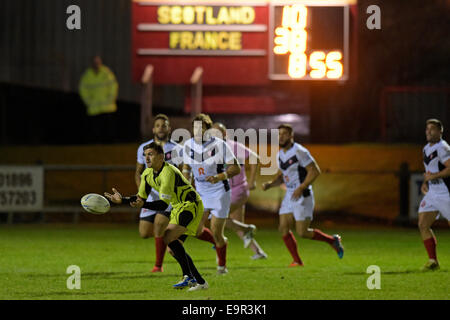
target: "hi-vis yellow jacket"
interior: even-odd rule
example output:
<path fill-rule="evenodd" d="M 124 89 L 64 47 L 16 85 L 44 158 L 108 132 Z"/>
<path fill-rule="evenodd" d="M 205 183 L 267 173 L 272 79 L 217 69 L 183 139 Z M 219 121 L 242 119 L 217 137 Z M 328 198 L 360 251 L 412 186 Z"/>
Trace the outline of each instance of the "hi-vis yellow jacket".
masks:
<path fill-rule="evenodd" d="M 79 86 L 79 92 L 81 97 L 87 108 L 87 113 L 90 117 L 98 114 L 115 112 L 117 110 L 116 101 L 118 90 L 118 84 L 112 71 L 107 66 L 101 65 L 98 73 L 95 73 L 94 68 L 88 68 L 82 76 Z"/>

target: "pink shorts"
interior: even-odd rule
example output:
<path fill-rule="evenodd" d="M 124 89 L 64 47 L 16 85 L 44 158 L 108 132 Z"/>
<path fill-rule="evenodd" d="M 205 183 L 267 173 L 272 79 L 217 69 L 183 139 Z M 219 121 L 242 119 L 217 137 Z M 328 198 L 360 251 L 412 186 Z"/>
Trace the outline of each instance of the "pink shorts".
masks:
<path fill-rule="evenodd" d="M 250 193 L 246 184 L 241 184 L 243 185 L 233 186 L 231 189 L 231 203 L 232 205 L 240 202 L 249 197 Z"/>

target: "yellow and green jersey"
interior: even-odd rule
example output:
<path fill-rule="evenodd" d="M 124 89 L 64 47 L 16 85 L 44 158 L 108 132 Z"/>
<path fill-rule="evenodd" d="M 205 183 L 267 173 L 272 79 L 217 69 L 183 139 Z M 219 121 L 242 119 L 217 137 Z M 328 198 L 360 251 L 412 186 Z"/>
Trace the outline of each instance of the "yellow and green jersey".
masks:
<path fill-rule="evenodd" d="M 155 172 L 152 168 L 145 169 L 141 176 L 141 184 L 139 190 L 138 196 L 146 200 L 153 188 L 159 193 L 159 198 L 166 203 L 172 205 L 172 209 L 170 217 L 169 224 L 176 224 L 180 225 L 180 215 L 184 212 L 188 212 L 192 215 L 192 219 L 186 227 L 185 235 L 196 236 L 201 230 L 201 222 L 204 210 L 204 207 L 200 196 L 189 182 L 176 167 L 166 162 L 165 161 L 162 168 L 159 172 Z"/>
<path fill-rule="evenodd" d="M 178 168 L 166 162 L 165 161 L 162 168 L 159 172 L 155 172 L 152 168 L 145 169 L 141 176 L 141 183 L 138 196 L 146 200 L 152 189 L 156 190 L 159 194 L 159 198 L 168 204 L 171 204 L 173 208 L 185 202 L 196 202 L 201 201 L 201 198 L 187 179 L 183 175 Z"/>
<path fill-rule="evenodd" d="M 87 114 L 90 116 L 106 113 L 116 112 L 117 108 L 116 101 L 118 93 L 118 84 L 114 74 L 107 66 L 101 65 L 98 72 L 95 72 L 93 68 L 88 68 L 83 74 L 79 84 L 79 92 L 81 97 L 87 108 Z"/>

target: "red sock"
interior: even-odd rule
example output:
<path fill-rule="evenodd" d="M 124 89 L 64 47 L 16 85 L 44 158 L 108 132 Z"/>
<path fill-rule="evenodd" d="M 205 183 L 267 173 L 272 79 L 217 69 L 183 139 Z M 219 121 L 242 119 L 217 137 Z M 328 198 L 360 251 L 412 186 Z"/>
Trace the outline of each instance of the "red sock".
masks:
<path fill-rule="evenodd" d="M 288 232 L 290 233 L 282 237 L 284 242 L 295 262 L 300 263 L 298 264 L 303 264 L 298 254 L 297 247 L 297 243 L 295 238 L 292 232 Z"/>
<path fill-rule="evenodd" d="M 437 261 L 436 248 L 437 242 L 435 237 L 431 237 L 431 238 L 424 240 L 423 242 L 429 257 L 429 259 L 433 259 Z"/>
<path fill-rule="evenodd" d="M 204 226 L 202 233 L 197 237 L 198 239 L 212 243 L 213 245 L 217 245 L 216 244 L 213 237 L 211 230 L 205 227 Z"/>
<path fill-rule="evenodd" d="M 216 251 L 218 258 L 218 266 L 225 266 L 226 264 L 226 254 L 227 244 L 223 245 L 225 246 L 219 248 L 219 247 L 216 246 Z"/>
<path fill-rule="evenodd" d="M 155 266 L 160 267 L 162 267 L 164 256 L 166 249 L 167 246 L 164 242 L 163 237 L 155 237 L 156 255 L 156 259 Z"/>
<path fill-rule="evenodd" d="M 313 235 L 312 240 L 323 241 L 328 243 L 331 245 L 333 245 L 334 241 L 335 241 L 333 237 L 329 235 L 324 233 L 320 230 L 318 229 L 314 229 L 313 231 Z"/>

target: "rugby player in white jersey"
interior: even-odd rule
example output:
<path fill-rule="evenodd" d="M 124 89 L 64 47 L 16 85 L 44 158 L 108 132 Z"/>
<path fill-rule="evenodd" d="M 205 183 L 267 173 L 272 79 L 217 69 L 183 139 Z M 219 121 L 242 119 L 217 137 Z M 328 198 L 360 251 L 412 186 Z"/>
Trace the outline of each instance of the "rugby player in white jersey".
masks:
<path fill-rule="evenodd" d="M 279 211 L 280 221 L 279 229 L 282 234 L 284 242 L 294 260 L 288 267 L 304 266 L 298 252 L 296 240 L 291 230 L 295 228 L 300 237 L 307 239 L 322 241 L 327 242 L 337 253 L 339 258 L 343 258 L 344 250 L 341 242 L 341 238 L 338 234 L 332 236 L 324 233 L 318 229 L 311 229 L 310 225 L 313 218 L 314 202 L 314 196 L 311 184 L 320 174 L 320 169 L 308 150 L 299 144 L 294 142 L 294 133 L 292 127 L 287 124 L 283 124 L 278 127 L 279 131 L 279 142 L 280 150 L 277 155 L 277 160 L 279 168 L 278 173 L 275 179 L 269 182 L 263 183 L 262 188 L 264 191 L 276 186 L 285 183 L 287 190 Z"/>
<path fill-rule="evenodd" d="M 177 144 L 169 139 L 171 129 L 169 119 L 165 114 L 159 114 L 154 117 L 153 132 L 154 138 L 141 144 L 137 151 L 137 159 L 135 175 L 135 180 L 138 190 L 141 183 L 141 175 L 147 167 L 143 147 L 154 141 L 163 147 L 164 153 L 164 160 L 169 163 L 178 166 L 181 164 L 181 158 L 177 157 Z M 166 246 L 163 240 L 164 233 L 169 222 L 171 207 L 170 205 L 166 210 L 159 212 L 152 210 L 142 208 L 140 213 L 139 232 L 141 237 L 145 239 L 154 236 L 155 240 L 156 258 L 155 265 L 151 272 L 163 272 L 162 267 Z M 151 202 L 159 199 L 159 193 L 155 190 L 151 190 L 146 201 Z"/>
<path fill-rule="evenodd" d="M 431 227 L 440 214 L 446 219 L 450 226 L 450 148 L 448 143 L 442 139 L 443 131 L 443 127 L 442 122 L 436 119 L 430 119 L 426 121 L 426 129 L 425 133 L 428 144 L 423 148 L 423 160 L 426 173 L 424 175 L 424 181 L 421 187 L 421 191 L 425 195 L 420 204 L 418 226 L 424 245 L 430 259 L 421 270 L 425 271 L 439 269 L 439 263 L 437 258 L 436 249 L 437 242 Z"/>
<path fill-rule="evenodd" d="M 253 260 L 260 259 L 265 259 L 268 257 L 254 238 L 252 233 L 256 230 L 256 226 L 252 224 L 245 224 L 245 207 L 250 195 L 250 190 L 256 189 L 256 177 L 258 166 L 258 155 L 244 145 L 227 137 L 226 127 L 221 123 L 217 122 L 213 124 L 213 128 L 218 130 L 218 138 L 224 139 L 241 165 L 241 172 L 230 180 L 231 190 L 231 200 L 230 215 L 226 222 L 226 228 L 232 229 L 244 241 L 244 248 L 250 248 L 255 254 L 251 257 Z M 244 168 L 246 159 L 251 157 L 254 159 L 255 163 L 249 163 L 250 171 L 250 175 L 247 182 L 246 172 Z"/>
<path fill-rule="evenodd" d="M 196 190 L 200 195 L 204 204 L 205 213 L 203 217 L 202 226 L 209 217 L 210 221 L 210 226 L 214 240 L 218 261 L 217 274 L 224 274 L 228 272 L 226 265 L 226 257 L 227 241 L 224 235 L 224 229 L 226 221 L 228 217 L 231 203 L 231 191 L 229 179 L 240 173 L 240 166 L 232 151 L 224 141 L 211 135 L 209 129 L 211 129 L 213 124 L 211 118 L 205 114 L 199 114 L 192 120 L 194 137 L 185 142 L 182 150 L 183 162 L 183 173 L 189 181 L 192 173 L 194 179 Z M 201 235 L 196 236 L 201 239 Z"/>

